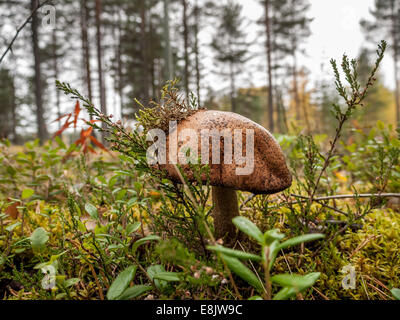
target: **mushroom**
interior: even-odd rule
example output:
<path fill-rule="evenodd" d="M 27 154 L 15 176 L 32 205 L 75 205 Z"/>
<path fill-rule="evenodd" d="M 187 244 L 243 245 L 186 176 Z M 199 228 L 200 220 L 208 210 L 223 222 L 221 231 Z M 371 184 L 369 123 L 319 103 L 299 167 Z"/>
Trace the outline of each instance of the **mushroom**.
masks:
<path fill-rule="evenodd" d="M 246 117 L 230 112 L 207 110 L 202 109 L 182 120 L 172 127 L 166 138 L 167 162 L 160 167 L 166 169 L 170 179 L 179 183 L 180 179 L 173 161 L 180 165 L 189 182 L 196 182 L 190 165 L 181 160 L 191 159 L 193 163 L 200 158 L 202 163 L 208 163 L 210 168 L 209 179 L 212 191 L 214 229 L 216 238 L 235 239 L 236 230 L 231 219 L 239 215 L 238 200 L 236 190 L 248 191 L 257 194 L 271 194 L 279 192 L 289 187 L 292 181 L 290 173 L 286 165 L 283 153 L 279 145 L 272 135 L 264 128 Z M 205 183 L 208 179 L 204 175 L 200 179 Z"/>

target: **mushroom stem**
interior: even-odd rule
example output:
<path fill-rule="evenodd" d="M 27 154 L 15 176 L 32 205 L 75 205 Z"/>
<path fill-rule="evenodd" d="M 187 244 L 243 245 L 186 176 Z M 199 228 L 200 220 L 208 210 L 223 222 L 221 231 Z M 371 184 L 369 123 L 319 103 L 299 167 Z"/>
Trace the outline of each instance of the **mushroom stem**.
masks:
<path fill-rule="evenodd" d="M 214 207 L 213 214 L 215 235 L 216 239 L 223 239 L 227 242 L 234 240 L 236 235 L 236 230 L 235 226 L 232 221 L 233 218 L 239 215 L 238 201 L 235 189 L 213 186 L 212 189 L 212 199 Z"/>

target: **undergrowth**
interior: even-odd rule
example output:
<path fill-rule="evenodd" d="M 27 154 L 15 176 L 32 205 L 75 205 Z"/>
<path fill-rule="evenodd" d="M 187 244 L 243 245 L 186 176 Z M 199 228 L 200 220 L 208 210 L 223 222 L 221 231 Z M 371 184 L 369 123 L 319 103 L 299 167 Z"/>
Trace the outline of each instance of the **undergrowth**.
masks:
<path fill-rule="evenodd" d="M 57 86 L 75 101 L 79 100 L 92 117 L 107 125 L 98 126 L 96 121 L 87 122 L 92 128 L 105 133 L 113 151 L 94 154 L 87 153 L 82 144 L 67 145 L 60 136 L 40 147 L 38 141 L 30 142 L 21 147 L 11 146 L 7 140 L 0 143 L 0 297 L 6 299 L 252 299 L 275 297 L 297 299 L 392 299 L 392 289 L 400 286 L 400 221 L 398 200 L 400 142 L 396 130 L 379 122 L 369 133 L 354 127 L 350 140 L 342 140 L 344 124 L 350 119 L 355 108 L 360 108 L 387 46 L 383 41 L 379 48 L 376 66 L 364 88 L 357 82 L 356 61 L 349 61 L 345 55 L 341 64 L 348 86 L 343 86 L 336 62 L 332 61 L 338 92 L 345 103 L 332 107 L 338 123 L 335 137 L 302 135 L 297 132 L 276 137 L 286 155 L 294 180 L 291 188 L 277 195 L 259 196 L 239 192 L 241 219 L 236 225 L 249 236 L 235 243 L 233 250 L 214 238 L 211 214 L 210 186 L 201 182 L 200 176 L 209 174 L 207 166 L 193 166 L 194 175 L 199 177 L 197 183 L 189 183 L 181 171 L 181 183 L 171 182 L 162 170 L 146 162 L 146 151 L 150 142 L 146 140 L 146 132 L 153 128 L 165 128 L 168 120 L 181 120 L 198 110 L 195 98 L 186 103 L 171 81 L 163 90 L 163 101 L 142 109 L 137 118 L 141 130 L 130 129 L 97 110 L 91 102 L 68 84 L 58 82 Z M 355 270 L 355 288 L 346 290 L 341 284 L 349 267 Z M 294 238 L 293 246 L 283 247 L 266 258 L 279 244 Z M 305 243 L 299 239 L 311 239 L 315 241 Z"/>

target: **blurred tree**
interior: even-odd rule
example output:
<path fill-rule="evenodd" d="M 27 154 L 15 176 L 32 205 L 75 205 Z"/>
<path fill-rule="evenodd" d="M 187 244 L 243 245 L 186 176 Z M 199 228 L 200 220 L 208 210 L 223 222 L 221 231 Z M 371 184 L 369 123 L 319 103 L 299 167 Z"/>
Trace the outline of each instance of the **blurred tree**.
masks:
<path fill-rule="evenodd" d="M 15 143 L 17 138 L 16 131 L 16 97 L 14 79 L 11 73 L 6 69 L 0 69 L 0 138 L 11 138 Z"/>
<path fill-rule="evenodd" d="M 297 59 L 298 52 L 303 52 L 302 45 L 307 37 L 311 35 L 310 28 L 311 18 L 306 16 L 310 7 L 308 0 L 262 0 L 261 2 L 265 10 L 264 17 L 258 22 L 265 25 L 266 39 L 267 69 L 267 76 L 269 85 L 268 94 L 268 106 L 270 129 L 274 129 L 273 120 L 274 109 L 273 104 L 273 84 L 276 80 L 272 78 L 279 75 L 274 69 L 282 68 L 287 57 L 291 57 L 292 61 L 289 67 L 283 76 L 291 75 L 293 87 L 292 92 L 295 103 L 296 119 L 300 121 L 301 115 L 301 102 L 299 97 L 297 76 L 298 72 Z"/>
<path fill-rule="evenodd" d="M 193 50 L 195 55 L 195 65 L 196 87 L 196 95 L 198 100 L 198 104 L 201 105 L 200 89 L 201 77 L 200 57 L 199 38 L 199 31 L 201 22 L 200 21 L 201 9 L 198 3 L 198 0 L 195 0 L 195 5 L 193 10 L 194 20 L 193 28 L 194 36 L 194 46 Z"/>
<path fill-rule="evenodd" d="M 215 59 L 223 68 L 228 67 L 228 72 L 220 71 L 219 74 L 225 77 L 228 77 L 230 82 L 230 90 L 231 112 L 237 112 L 236 99 L 236 76 L 242 72 L 244 64 L 249 60 L 248 51 L 249 44 L 246 41 L 246 35 L 243 31 L 243 27 L 242 6 L 229 0 L 227 4 L 222 5 L 218 8 L 219 12 L 219 22 L 216 33 L 213 37 L 211 46 L 215 53 Z"/>
<path fill-rule="evenodd" d="M 31 12 L 35 11 L 33 15 L 31 23 L 32 41 L 33 52 L 34 62 L 34 72 L 35 76 L 34 83 L 35 91 L 36 113 L 38 133 L 39 138 L 41 143 L 42 143 L 47 139 L 48 135 L 47 127 L 44 118 L 43 93 L 42 82 L 41 59 L 39 45 L 39 30 L 38 32 L 39 24 L 38 14 L 35 10 L 38 5 L 39 7 L 39 0 L 31 0 Z"/>
<path fill-rule="evenodd" d="M 364 101 L 364 107 L 358 110 L 357 115 L 357 120 L 365 126 L 374 126 L 377 120 L 386 120 L 385 117 L 390 108 L 393 104 L 393 100 L 389 89 L 384 86 L 381 80 L 382 76 L 378 73 L 376 77 L 378 79 L 370 89 Z M 374 67 L 374 63 L 370 59 L 370 52 L 366 49 L 362 49 L 357 59 L 358 63 L 358 68 L 357 68 L 360 81 L 365 84 L 367 83 L 370 71 Z"/>
<path fill-rule="evenodd" d="M 268 117 L 268 127 L 271 132 L 275 131 L 274 130 L 274 121 L 273 114 L 274 116 L 273 99 L 273 89 L 272 70 L 271 53 L 272 55 L 271 32 L 271 18 L 270 14 L 271 8 L 271 0 L 263 0 L 265 11 L 265 15 L 264 20 L 266 31 L 266 45 L 267 67 L 267 73 L 268 103 L 267 107 Z"/>
<path fill-rule="evenodd" d="M 103 52 L 102 39 L 103 41 L 102 30 L 102 0 L 95 0 L 95 14 L 96 36 L 97 55 L 98 77 L 99 88 L 100 100 L 100 108 L 102 113 L 106 115 L 107 114 L 106 97 L 106 91 L 103 73 Z M 104 144 L 105 140 L 104 134 L 102 134 L 102 141 Z M 103 122 L 101 127 L 105 128 L 105 124 Z"/>
<path fill-rule="evenodd" d="M 80 0 L 80 17 L 81 39 L 82 65 L 83 69 L 84 79 L 87 89 L 87 93 L 90 101 L 93 101 L 92 78 L 92 74 L 91 76 L 92 70 L 90 60 L 91 55 L 90 52 L 90 45 L 88 32 L 89 26 L 89 21 L 90 17 L 88 5 L 86 0 Z"/>
<path fill-rule="evenodd" d="M 390 39 L 389 46 L 392 50 L 394 64 L 395 84 L 395 93 L 396 117 L 397 127 L 400 128 L 400 114 L 399 69 L 398 67 L 400 50 L 400 0 L 375 0 L 375 8 L 370 12 L 374 18 L 373 22 L 364 19 L 360 21 L 360 23 L 364 31 L 367 40 L 372 41 L 375 43 L 379 40 L 386 37 Z"/>
<path fill-rule="evenodd" d="M 184 71 L 184 84 L 186 96 L 187 100 L 189 100 L 189 93 L 190 95 L 189 88 L 189 37 L 188 16 L 188 4 L 187 0 L 182 0 L 182 9 L 183 7 L 182 14 L 183 35 L 184 41 L 184 58 L 185 62 Z"/>

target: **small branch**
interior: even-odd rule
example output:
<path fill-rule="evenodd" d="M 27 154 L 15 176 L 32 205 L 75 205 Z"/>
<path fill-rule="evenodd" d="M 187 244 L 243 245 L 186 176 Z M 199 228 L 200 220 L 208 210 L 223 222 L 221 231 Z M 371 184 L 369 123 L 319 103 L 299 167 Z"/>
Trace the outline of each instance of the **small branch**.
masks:
<path fill-rule="evenodd" d="M 338 199 L 360 198 L 369 198 L 378 197 L 376 198 L 383 197 L 400 197 L 400 193 L 384 193 L 374 194 L 371 193 L 367 194 L 356 194 L 338 195 L 321 197 L 317 197 L 312 200 L 315 201 L 320 201 Z M 297 198 L 300 198 L 306 200 L 310 200 L 310 198 L 309 197 L 293 194 L 290 195 Z M 305 201 L 295 201 L 297 202 L 292 202 L 292 204 L 300 203 Z"/>
<path fill-rule="evenodd" d="M 343 211 L 323 203 L 320 201 L 335 200 L 345 199 L 366 198 L 372 198 L 374 197 L 379 198 L 396 197 L 400 197 L 400 193 L 382 193 L 374 194 L 371 193 L 367 194 L 354 194 L 338 195 L 319 197 L 315 197 L 311 201 L 316 202 L 323 206 L 324 206 L 340 213 L 347 216 L 347 213 Z M 301 200 L 290 202 L 290 204 L 297 204 L 306 202 L 311 200 L 310 197 L 293 194 L 290 195 L 293 197 L 303 199 Z M 242 211 L 243 207 L 257 195 L 254 194 L 244 201 L 240 207 Z M 272 209 L 279 208 L 282 204 L 268 208 Z"/>
<path fill-rule="evenodd" d="M 12 51 L 12 47 L 19 34 L 29 22 L 34 15 L 37 11 L 40 8 L 47 4 L 50 0 L 45 0 L 41 5 L 39 1 L 36 7 L 31 13 L 30 15 L 21 26 L 17 29 L 16 33 L 8 46 L 0 58 L 0 65 L 9 51 Z"/>
<path fill-rule="evenodd" d="M 253 194 L 249 196 L 241 205 L 239 209 L 242 210 L 242 208 L 244 208 L 246 204 L 256 197 L 257 195 L 255 194 Z"/>
<path fill-rule="evenodd" d="M 100 298 L 100 300 L 104 300 L 103 290 L 101 286 L 100 285 L 99 279 L 98 278 L 92 265 L 92 264 L 88 263 L 90 264 L 88 264 L 92 274 L 95 280 L 95 282 L 97 286 Z"/>

